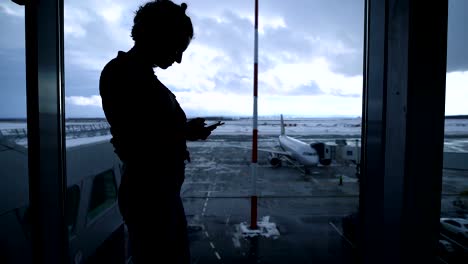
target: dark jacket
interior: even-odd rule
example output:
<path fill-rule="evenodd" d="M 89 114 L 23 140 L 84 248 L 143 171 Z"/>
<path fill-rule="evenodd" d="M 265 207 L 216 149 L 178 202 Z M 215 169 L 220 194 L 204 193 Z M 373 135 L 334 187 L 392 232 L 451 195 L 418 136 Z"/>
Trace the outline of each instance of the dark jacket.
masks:
<path fill-rule="evenodd" d="M 186 115 L 178 103 L 174 94 L 161 83 L 155 75 L 152 66 L 144 63 L 133 55 L 120 51 L 117 57 L 111 60 L 103 69 L 100 79 L 100 92 L 104 112 L 111 128 L 112 142 L 115 152 L 126 166 L 127 170 L 123 175 L 119 193 L 123 192 L 125 197 L 129 197 L 136 202 L 146 199 L 157 194 L 165 195 L 180 190 L 184 176 L 184 160 L 188 158 L 185 133 L 186 125 Z"/>
<path fill-rule="evenodd" d="M 111 133 L 113 137 L 111 141 L 117 154 L 123 162 L 147 160 L 170 162 L 182 161 L 186 159 L 187 151 L 185 135 L 186 115 L 178 103 L 174 94 L 157 79 L 151 66 L 144 63 L 124 52 L 120 51 L 117 57 L 110 61 L 103 69 L 100 79 L 100 91 L 104 113 L 111 127 Z"/>

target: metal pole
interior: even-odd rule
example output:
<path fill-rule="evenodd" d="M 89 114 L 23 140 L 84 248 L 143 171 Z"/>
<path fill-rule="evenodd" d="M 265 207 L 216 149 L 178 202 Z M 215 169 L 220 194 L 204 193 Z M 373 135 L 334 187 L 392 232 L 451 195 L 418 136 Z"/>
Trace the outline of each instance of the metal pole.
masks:
<path fill-rule="evenodd" d="M 69 262 L 68 249 L 68 232 L 65 220 L 66 175 L 65 144 L 65 135 L 63 47 L 63 0 L 43 0 L 39 1 L 28 1 L 25 6 L 26 42 L 26 74 L 27 108 L 29 184 L 29 192 L 32 232 L 32 247 L 34 263 L 46 264 L 61 264 Z"/>
<path fill-rule="evenodd" d="M 251 229 L 258 229 L 257 222 L 257 192 L 256 187 L 258 164 L 257 165 L 258 155 L 258 140 L 258 77 L 258 0 L 255 0 L 255 17 L 254 56 L 254 87 L 253 91 L 254 99 L 253 122 L 253 129 L 252 152 L 252 175 L 253 187 L 251 199 Z"/>

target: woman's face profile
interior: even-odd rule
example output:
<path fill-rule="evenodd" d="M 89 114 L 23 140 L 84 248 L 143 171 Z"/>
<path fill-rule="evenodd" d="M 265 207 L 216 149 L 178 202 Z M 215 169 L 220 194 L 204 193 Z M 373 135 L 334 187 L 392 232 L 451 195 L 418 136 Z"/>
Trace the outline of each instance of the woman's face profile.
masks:
<path fill-rule="evenodd" d="M 153 49 L 153 64 L 159 68 L 166 69 L 173 65 L 174 62 L 181 63 L 182 61 L 183 54 L 188 47 L 189 41 L 187 38 L 182 38 L 168 38 L 164 41 L 156 42 L 159 44 L 154 45 L 152 49 Z"/>

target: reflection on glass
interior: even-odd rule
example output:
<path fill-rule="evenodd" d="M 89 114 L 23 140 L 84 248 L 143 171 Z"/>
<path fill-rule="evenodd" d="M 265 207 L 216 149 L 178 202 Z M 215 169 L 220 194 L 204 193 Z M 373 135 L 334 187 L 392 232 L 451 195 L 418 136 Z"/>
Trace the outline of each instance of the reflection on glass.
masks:
<path fill-rule="evenodd" d="M 66 121 L 65 125 L 66 135 L 67 180 L 68 188 L 66 208 L 68 226 L 70 233 L 70 256 L 73 261 L 80 263 L 85 261 L 95 263 L 123 263 L 126 253 L 123 222 L 118 210 L 117 201 L 117 187 L 120 182 L 121 172 L 121 164 L 114 154 L 110 142 L 110 134 L 109 125 L 104 118 L 99 93 L 99 77 L 104 63 L 111 59 L 117 49 L 124 49 L 128 43 L 129 34 L 124 35 L 120 33 L 129 21 L 123 17 L 123 10 L 135 5 L 134 1 L 87 1 L 65 0 L 64 19 L 65 77 L 65 99 Z"/>
<path fill-rule="evenodd" d="M 88 209 L 88 220 L 93 220 L 97 216 L 108 208 L 115 203 L 117 196 L 117 192 L 115 182 L 114 174 L 112 170 L 110 170 L 95 176 L 93 181 L 93 185 L 91 190 L 91 194 L 90 203 Z"/>
<path fill-rule="evenodd" d="M 175 64 L 167 70 L 155 69 L 155 74 L 175 95 L 189 118 L 204 117 L 208 122 L 222 120 L 226 123 L 217 128 L 206 141 L 188 142 L 192 162 L 186 164 L 186 176 L 182 194 L 191 236 L 192 256 L 203 263 L 203 256 L 226 259 L 284 258 L 291 262 L 310 262 L 333 258 L 338 262 L 347 263 L 352 245 L 342 243 L 341 233 L 345 233 L 348 242 L 353 242 L 359 191 L 360 140 L 361 136 L 363 7 L 362 1 L 325 1 L 319 5 L 313 1 L 302 1 L 292 4 L 286 1 L 260 1 L 259 42 L 259 103 L 258 178 L 256 182 L 259 220 L 270 230 L 254 242 L 245 238 L 241 228 L 249 225 L 253 184 L 251 179 L 252 141 L 252 101 L 254 41 L 254 1 L 187 1 L 187 11 L 195 28 L 195 36 L 185 53 L 181 64 Z M 98 88 L 100 72 L 106 62 L 115 57 L 118 51 L 127 51 L 133 44 L 130 34 L 134 12 L 143 1 L 112 1 L 112 6 L 107 3 L 67 0 L 65 4 L 65 66 L 66 72 L 67 150 L 69 183 L 81 186 L 81 206 L 86 206 L 91 218 L 104 216 L 101 209 L 114 202 L 114 191 L 94 191 L 95 186 L 108 190 L 104 179 L 100 180 L 95 174 L 109 168 L 106 159 L 114 161 L 108 125 L 104 118 Z M 158 124 L 156 116 L 144 124 L 134 124 L 134 129 L 140 131 L 141 137 L 135 139 L 135 144 L 144 144 L 149 140 L 165 140 L 152 137 L 152 129 L 163 129 L 164 124 Z M 237 253 L 231 256 L 223 255 L 222 240 L 232 241 Z M 294 241 L 286 250 L 277 250 L 287 230 Z M 155 158 L 155 177 L 163 175 L 163 165 Z M 284 114 L 284 143 L 282 148 L 280 114 Z M 119 166 L 114 166 L 117 188 L 121 174 Z M 205 247 L 208 237 L 218 251 Z M 265 243 L 269 245 L 269 250 L 259 252 Z M 151 148 L 154 155 L 165 155 Z M 321 249 L 310 253 L 309 248 Z"/>
<path fill-rule="evenodd" d="M 68 188 L 67 187 L 66 206 L 65 216 L 66 218 L 66 223 L 70 237 L 75 234 L 76 230 L 75 228 L 76 226 L 77 219 L 79 206 L 80 204 L 80 189 L 78 185 L 74 185 Z"/>
<path fill-rule="evenodd" d="M 24 17 L 24 9 L 9 1 L 1 1 L 0 6 L 0 52 L 0 81 L 1 85 L 0 92 L 0 263 L 32 263 L 31 254 L 31 224 L 29 214 L 28 161 L 27 151 L 26 108 L 25 54 Z"/>
<path fill-rule="evenodd" d="M 466 1 L 454 0 L 449 2 L 448 31 L 447 68 L 446 82 L 445 131 L 443 162 L 442 193 L 441 207 L 439 249 L 440 257 L 445 261 L 451 263 L 465 263 L 468 258 L 468 254 L 466 250 L 468 246 L 468 174 L 468 109 L 465 104 L 468 99 L 468 91 L 465 86 L 468 81 L 468 52 L 466 48 L 468 44 L 468 33 L 459 25 L 464 23 L 468 7 Z"/>

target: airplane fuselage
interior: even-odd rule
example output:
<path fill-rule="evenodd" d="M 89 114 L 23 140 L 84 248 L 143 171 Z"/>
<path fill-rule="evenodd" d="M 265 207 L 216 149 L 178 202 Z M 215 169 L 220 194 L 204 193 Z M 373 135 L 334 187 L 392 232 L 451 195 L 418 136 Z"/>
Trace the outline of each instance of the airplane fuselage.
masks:
<path fill-rule="evenodd" d="M 317 151 L 308 144 L 299 140 L 285 135 L 279 135 L 279 142 L 282 149 L 290 153 L 292 158 L 296 160 L 304 166 L 307 167 L 317 166 L 319 162 L 319 157 Z"/>

